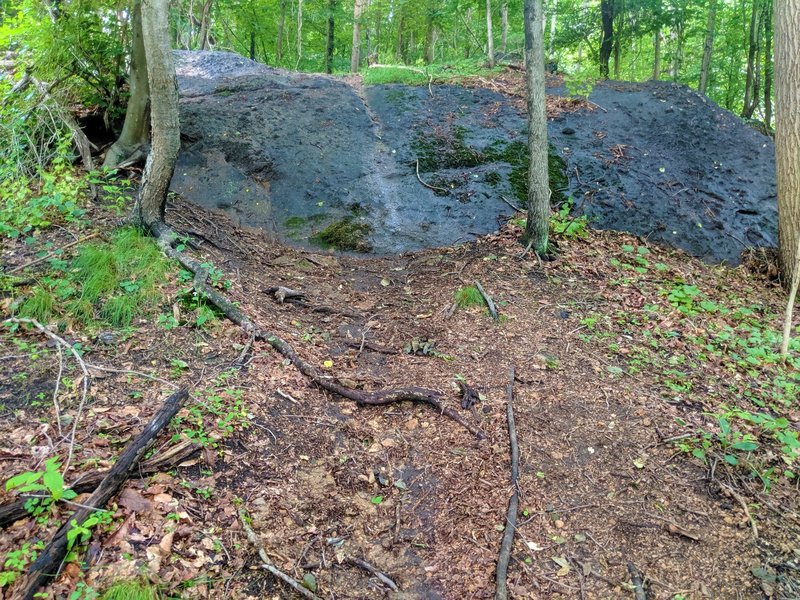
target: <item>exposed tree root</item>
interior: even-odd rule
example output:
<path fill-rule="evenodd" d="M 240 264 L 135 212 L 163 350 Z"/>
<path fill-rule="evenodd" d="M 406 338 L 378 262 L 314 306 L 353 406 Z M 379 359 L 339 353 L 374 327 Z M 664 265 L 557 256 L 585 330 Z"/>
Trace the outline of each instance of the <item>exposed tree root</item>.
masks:
<path fill-rule="evenodd" d="M 513 489 L 508 508 L 505 528 L 496 568 L 496 600 L 506 600 L 508 596 L 507 585 L 507 572 L 513 544 L 513 539 L 517 524 L 517 517 L 519 502 L 518 480 L 519 476 L 519 453 L 513 409 L 513 388 L 515 376 L 515 369 L 512 364 L 509 368 L 509 381 L 507 385 L 507 415 L 511 456 L 511 481 Z"/>
<path fill-rule="evenodd" d="M 176 250 L 173 246 L 178 242 L 174 232 L 163 224 L 155 224 L 151 226 L 163 251 L 171 258 L 178 261 L 183 267 L 194 274 L 193 284 L 195 291 L 216 307 L 229 319 L 240 326 L 248 335 L 259 341 L 264 341 L 286 358 L 303 374 L 308 377 L 320 388 L 340 396 L 354 401 L 360 405 L 382 405 L 405 401 L 410 401 L 430 405 L 444 415 L 460 424 L 479 439 L 485 438 L 479 428 L 465 420 L 459 413 L 442 405 L 440 392 L 426 388 L 410 387 L 365 392 L 348 388 L 340 384 L 336 378 L 323 373 L 314 366 L 302 359 L 290 345 L 278 336 L 263 329 L 248 317 L 222 294 L 207 283 L 209 271 L 197 261 Z"/>

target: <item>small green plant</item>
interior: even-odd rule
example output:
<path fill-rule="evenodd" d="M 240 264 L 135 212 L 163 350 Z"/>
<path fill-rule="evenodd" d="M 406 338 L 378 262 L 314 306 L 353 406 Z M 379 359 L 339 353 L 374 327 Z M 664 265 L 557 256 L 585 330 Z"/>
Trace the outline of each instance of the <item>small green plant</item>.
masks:
<path fill-rule="evenodd" d="M 455 292 L 455 303 L 460 308 L 467 308 L 475 306 L 484 306 L 485 303 L 483 297 L 477 287 L 470 285 L 461 287 Z"/>
<path fill-rule="evenodd" d="M 44 546 L 44 542 L 37 542 L 33 544 L 26 542 L 19 549 L 9 551 L 3 564 L 3 570 L 0 574 L 0 588 L 5 587 L 13 583 L 24 572 L 28 565 L 34 561 Z"/>
<path fill-rule="evenodd" d="M 113 522 L 113 513 L 103 510 L 97 510 L 81 523 L 79 523 L 74 519 L 70 521 L 71 528 L 67 532 L 67 550 L 68 548 L 67 560 L 73 560 L 75 556 L 73 551 L 79 546 L 85 544 L 91 537 L 93 529 L 97 527 L 108 526 Z"/>
<path fill-rule="evenodd" d="M 103 594 L 101 600 L 157 600 L 160 596 L 157 588 L 148 582 L 142 579 L 135 580 L 124 580 L 113 583 Z"/>
<path fill-rule="evenodd" d="M 47 514 L 54 503 L 60 500 L 70 500 L 76 497 L 76 493 L 71 488 L 65 488 L 64 479 L 60 472 L 61 465 L 56 456 L 45 461 L 44 471 L 28 472 L 21 473 L 8 479 L 5 486 L 7 491 L 14 490 L 24 494 L 34 492 L 35 496 L 29 497 L 25 504 L 25 508 L 38 519 L 47 519 Z"/>
<path fill-rule="evenodd" d="M 551 215 L 550 222 L 550 229 L 553 236 L 568 239 L 586 239 L 588 236 L 588 218 L 584 215 L 573 217 L 570 214 L 574 205 L 574 201 L 571 197 L 562 203 L 559 209 Z"/>

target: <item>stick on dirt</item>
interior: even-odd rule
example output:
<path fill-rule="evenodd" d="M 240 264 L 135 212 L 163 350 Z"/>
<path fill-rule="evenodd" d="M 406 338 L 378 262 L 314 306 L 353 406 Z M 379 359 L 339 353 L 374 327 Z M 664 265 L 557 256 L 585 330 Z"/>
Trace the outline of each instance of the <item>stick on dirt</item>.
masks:
<path fill-rule="evenodd" d="M 225 316 L 259 341 L 265 341 L 288 360 L 304 375 L 308 377 L 319 387 L 334 394 L 354 401 L 360 405 L 382 405 L 405 401 L 428 404 L 442 414 L 460 424 L 479 439 L 484 439 L 484 435 L 478 427 L 470 423 L 453 409 L 443 406 L 440 392 L 425 388 L 413 387 L 379 390 L 368 392 L 348 388 L 342 385 L 337 379 L 323 373 L 319 369 L 302 359 L 292 346 L 278 336 L 263 329 L 248 317 L 223 295 L 207 283 L 208 270 L 197 261 L 176 250 L 172 247 L 176 240 L 174 232 L 162 224 L 153 224 L 153 232 L 164 252 L 194 274 L 193 284 L 196 292 L 219 309 Z"/>
<path fill-rule="evenodd" d="M 247 521 L 248 519 L 243 509 L 239 513 L 240 519 L 247 538 L 250 543 L 257 551 L 262 563 L 263 568 L 290 586 L 302 596 L 310 600 L 320 600 L 318 596 L 303 586 L 297 581 L 277 568 L 269 558 L 265 550 L 261 544 L 257 535 L 250 526 Z"/>
<path fill-rule="evenodd" d="M 73 524 L 83 524 L 96 509 L 104 507 L 128 478 L 136 465 L 149 448 L 160 431 L 166 426 L 179 410 L 188 396 L 188 390 L 183 388 L 167 398 L 162 407 L 154 416 L 145 428 L 124 450 L 92 495 L 83 503 L 83 507 L 75 511 L 62 527 L 58 530 L 50 542 L 29 568 L 27 577 L 18 596 L 27 600 L 32 600 L 39 588 L 57 573 L 68 551 L 67 533 L 73 528 Z"/>
<path fill-rule="evenodd" d="M 486 303 L 493 320 L 497 321 L 499 320 L 499 316 L 492 298 L 491 298 L 478 281 L 475 281 L 475 287 L 476 287 Z"/>
<path fill-rule="evenodd" d="M 449 194 L 449 190 L 431 185 L 422 180 L 419 170 L 419 161 L 417 158 L 416 165 L 416 174 L 417 178 L 421 184 L 425 187 L 434 191 L 438 191 Z"/>
<path fill-rule="evenodd" d="M 393 591 L 398 592 L 399 589 L 395 582 L 383 573 L 378 570 L 373 566 L 365 561 L 348 556 L 347 561 L 356 566 L 372 574 L 376 577 Z"/>
<path fill-rule="evenodd" d="M 519 501 L 518 479 L 519 475 L 519 453 L 513 409 L 513 387 L 515 375 L 515 369 L 512 364 L 509 368 L 509 381 L 507 385 L 507 415 L 511 455 L 511 482 L 513 490 L 509 503 L 506 526 L 501 544 L 496 570 L 496 589 L 495 600 L 504 600 L 508 599 L 507 582 L 507 574 L 516 526 Z"/>

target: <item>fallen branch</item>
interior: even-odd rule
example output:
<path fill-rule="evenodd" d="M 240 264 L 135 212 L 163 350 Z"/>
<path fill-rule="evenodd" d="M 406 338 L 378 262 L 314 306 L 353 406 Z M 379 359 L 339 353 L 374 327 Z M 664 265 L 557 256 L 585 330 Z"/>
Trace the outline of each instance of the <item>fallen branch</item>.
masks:
<path fill-rule="evenodd" d="M 798 240 L 795 257 L 795 262 L 789 296 L 786 309 L 780 354 L 785 361 L 788 357 L 788 353 L 791 336 L 793 311 L 800 281 L 800 235 L 798 235 Z"/>
<path fill-rule="evenodd" d="M 106 505 L 128 478 L 136 465 L 149 448 L 157 435 L 170 421 L 180 409 L 184 400 L 188 397 L 188 390 L 184 388 L 170 396 L 144 429 L 125 449 L 94 492 L 72 516 L 60 528 L 49 543 L 29 568 L 27 577 L 18 596 L 27 600 L 32 600 L 40 587 L 56 574 L 69 550 L 68 533 L 75 527 L 83 524 L 92 513 Z"/>
<path fill-rule="evenodd" d="M 736 500 L 743 510 L 750 524 L 754 539 L 758 539 L 759 533 L 757 525 L 749 509 L 748 504 L 745 498 L 731 487 L 729 485 L 722 483 L 721 485 L 724 494 L 729 496 Z"/>
<path fill-rule="evenodd" d="M 49 253 L 44 256 L 32 261 L 8 270 L 5 274 L 12 274 L 43 262 L 52 258 L 64 250 L 97 237 L 100 234 L 96 232 L 82 238 L 69 243 L 63 246 L 57 250 Z"/>
<path fill-rule="evenodd" d="M 519 207 L 514 204 L 503 195 L 499 197 L 509 206 L 515 211 L 519 213 L 523 213 L 527 211 L 525 211 Z"/>
<path fill-rule="evenodd" d="M 425 187 L 434 191 L 437 191 L 449 194 L 451 190 L 434 186 L 427 183 L 421 178 L 419 170 L 419 158 L 416 161 L 416 175 L 419 182 Z"/>
<path fill-rule="evenodd" d="M 3 321 L 3 323 L 20 324 L 30 324 L 57 344 L 69 350 L 79 365 L 83 373 L 82 390 L 82 396 L 74 419 L 70 437 L 69 449 L 62 473 L 66 474 L 69 468 L 74 450 L 75 438 L 78 425 L 88 395 L 89 385 L 91 377 L 85 363 L 80 355 L 74 347 L 62 338 L 45 327 L 35 319 L 27 318 L 10 318 Z"/>
<path fill-rule="evenodd" d="M 515 375 L 515 369 L 512 364 L 509 368 L 509 381 L 507 385 L 507 415 L 511 455 L 511 482 L 513 490 L 509 503 L 506 520 L 506 525 L 500 549 L 496 570 L 496 589 L 495 600 L 506 600 L 508 596 L 507 585 L 507 572 L 516 528 L 519 499 L 518 479 L 519 475 L 519 453 L 513 409 L 513 387 Z"/>
<path fill-rule="evenodd" d="M 258 537 L 248 523 L 248 519 L 243 509 L 240 509 L 239 514 L 241 523 L 247 538 L 251 545 L 257 550 L 258 554 L 262 561 L 262 567 L 269 572 L 286 583 L 302 596 L 310 600 L 321 600 L 315 594 L 303 586 L 297 581 L 277 568 L 269 558 Z"/>
<path fill-rule="evenodd" d="M 286 358 L 304 375 L 308 377 L 319 387 L 334 394 L 354 401 L 360 405 L 382 405 L 405 401 L 427 404 L 461 425 L 481 440 L 485 437 L 479 428 L 466 421 L 459 413 L 442 405 L 440 392 L 418 387 L 410 387 L 366 392 L 345 387 L 335 378 L 322 372 L 311 364 L 302 359 L 290 345 L 278 336 L 263 329 L 249 318 L 223 295 L 207 283 L 208 270 L 197 261 L 174 249 L 173 246 L 177 241 L 175 234 L 163 224 L 153 224 L 152 229 L 163 251 L 171 258 L 177 261 L 186 269 L 194 274 L 193 286 L 197 293 L 220 310 L 228 319 L 237 324 L 249 335 L 258 341 L 264 341 Z"/>
<path fill-rule="evenodd" d="M 198 451 L 202 447 L 187 440 L 175 445 L 164 452 L 141 463 L 136 471 L 130 477 L 143 477 L 168 470 L 178 465 Z M 31 515 L 25 507 L 27 501 L 24 497 L 19 500 L 0 506 L 0 528 L 5 528 L 18 520 Z M 68 487 L 78 494 L 93 492 L 102 482 L 104 478 L 108 475 L 109 471 L 94 471 L 83 475 L 74 483 Z"/>
<path fill-rule="evenodd" d="M 484 289 L 479 281 L 475 281 L 475 286 L 483 298 L 493 319 L 498 322 L 499 316 L 494 303 L 492 299 Z"/>
<path fill-rule="evenodd" d="M 633 587 L 634 595 L 635 600 L 647 600 L 647 594 L 644 587 L 644 579 L 642 574 L 632 562 L 627 562 L 627 568 L 631 578 L 631 583 Z"/>
<path fill-rule="evenodd" d="M 371 565 L 363 560 L 351 557 L 347 557 L 346 561 L 374 575 L 382 582 L 394 592 L 399 592 L 400 590 L 394 581 Z"/>

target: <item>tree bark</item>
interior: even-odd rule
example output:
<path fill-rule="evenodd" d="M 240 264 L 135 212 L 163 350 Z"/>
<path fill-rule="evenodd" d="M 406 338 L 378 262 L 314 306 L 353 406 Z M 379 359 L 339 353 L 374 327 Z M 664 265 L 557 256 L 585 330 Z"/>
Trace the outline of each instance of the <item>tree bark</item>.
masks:
<path fill-rule="evenodd" d="M 209 35 L 211 11 L 213 0 L 205 0 L 202 10 L 200 28 L 198 36 L 198 43 L 200 51 L 208 49 L 209 41 Z"/>
<path fill-rule="evenodd" d="M 614 31 L 613 56 L 614 58 L 614 75 L 615 79 L 620 79 L 621 61 L 621 41 L 624 24 L 624 11 L 625 9 L 624 0 L 615 0 L 617 4 L 614 17 L 616 24 Z"/>
<path fill-rule="evenodd" d="M 113 168 L 139 154 L 143 159 L 150 140 L 150 119 L 149 110 L 150 104 L 146 57 L 142 31 L 141 0 L 134 0 L 131 13 L 132 43 L 129 81 L 130 95 L 122 131 L 119 137 L 110 148 L 105 157 L 103 167 Z"/>
<path fill-rule="evenodd" d="M 493 68 L 495 66 L 494 43 L 493 39 L 492 16 L 492 7 L 491 0 L 486 0 L 486 17 L 487 39 L 487 55 L 489 68 Z"/>
<path fill-rule="evenodd" d="M 180 132 L 178 108 L 178 93 L 175 69 L 169 37 L 169 0 L 142 0 L 142 30 L 147 62 L 147 71 L 151 100 L 152 145 L 146 164 L 134 211 L 134 217 L 138 224 L 149 228 L 155 223 L 163 221 L 167 194 L 180 147 Z"/>
<path fill-rule="evenodd" d="M 764 59 L 764 122 L 766 130 L 769 131 L 772 126 L 772 115 L 773 111 L 772 102 L 772 93 L 774 73 L 773 68 L 772 43 L 773 39 L 772 22 L 773 0 L 766 0 L 765 4 L 764 31 L 765 42 Z"/>
<path fill-rule="evenodd" d="M 781 0 L 774 3 L 774 29 L 776 130 L 775 143 L 779 225 L 779 252 L 784 286 L 788 288 L 798 267 L 798 244 L 800 240 L 800 147 L 800 38 L 797 34 L 800 29 L 800 0 Z"/>
<path fill-rule="evenodd" d="M 326 73 L 331 74 L 333 66 L 332 64 L 334 51 L 335 20 L 336 0 L 328 0 L 327 36 L 326 43 L 326 48 L 325 65 Z"/>
<path fill-rule="evenodd" d="M 709 5 L 703 56 L 701 66 L 700 80 L 698 90 L 702 94 L 706 94 L 713 49 L 715 32 L 717 5 L 717 0 L 710 0 Z"/>
<path fill-rule="evenodd" d="M 297 10 L 296 35 L 297 63 L 298 67 L 302 57 L 302 51 L 303 47 L 302 40 L 303 16 L 303 0 L 298 0 Z"/>
<path fill-rule="evenodd" d="M 283 40 L 288 0 L 281 0 L 280 7 L 280 14 L 277 28 L 276 43 L 276 63 L 280 63 L 283 57 Z"/>
<path fill-rule="evenodd" d="M 508 0 L 503 0 L 501 6 L 501 51 L 504 55 L 507 51 L 507 43 L 509 23 L 508 18 Z"/>
<path fill-rule="evenodd" d="M 424 47 L 424 57 L 426 64 L 430 64 L 434 61 L 435 57 L 436 26 L 433 14 L 429 11 L 426 17 L 426 25 Z M 413 46 L 413 36 L 411 45 Z M 412 37 L 413 35 L 413 29 L 412 31 Z"/>
<path fill-rule="evenodd" d="M 661 29 L 659 26 L 654 33 L 654 58 L 652 79 L 656 80 L 660 79 L 661 71 L 661 46 L 662 36 Z"/>
<path fill-rule="evenodd" d="M 558 0 L 552 0 L 549 31 L 549 35 L 547 56 L 550 61 L 554 61 L 554 45 L 557 21 L 557 12 Z"/>
<path fill-rule="evenodd" d="M 524 0 L 525 56 L 527 87 L 528 131 L 528 146 L 530 157 L 528 172 L 527 222 L 523 241 L 529 244 L 538 254 L 547 253 L 550 212 L 550 194 L 548 176 L 548 146 L 545 101 L 544 52 L 544 37 L 542 0 Z"/>
<path fill-rule="evenodd" d="M 748 56 L 745 89 L 744 104 L 742 114 L 743 118 L 751 118 L 758 101 L 755 90 L 756 82 L 756 57 L 758 41 L 759 18 L 759 0 L 753 0 L 749 31 L 749 35 Z"/>
<path fill-rule="evenodd" d="M 601 0 L 602 39 L 600 49 L 600 74 L 603 79 L 609 79 L 609 61 L 612 53 L 614 41 L 613 23 L 614 21 L 614 9 L 613 0 Z"/>
<path fill-rule="evenodd" d="M 351 73 L 356 73 L 360 70 L 361 30 L 361 20 L 365 5 L 365 0 L 355 0 L 354 7 L 353 32 L 350 69 Z"/>

